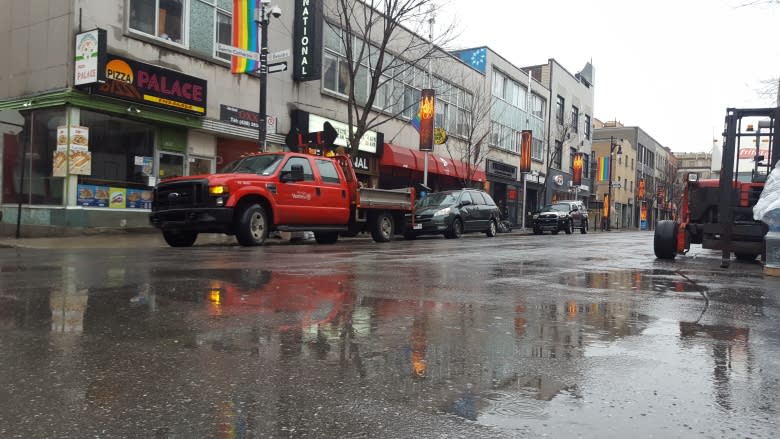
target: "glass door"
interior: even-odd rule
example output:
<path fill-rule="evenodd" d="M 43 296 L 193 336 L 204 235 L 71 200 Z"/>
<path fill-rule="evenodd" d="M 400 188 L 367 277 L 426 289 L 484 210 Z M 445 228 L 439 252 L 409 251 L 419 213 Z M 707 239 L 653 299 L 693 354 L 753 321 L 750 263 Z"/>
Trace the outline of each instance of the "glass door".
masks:
<path fill-rule="evenodd" d="M 159 162 L 158 171 L 158 180 L 176 177 L 185 175 L 184 168 L 184 155 L 182 154 L 167 152 L 159 152 L 158 157 Z"/>

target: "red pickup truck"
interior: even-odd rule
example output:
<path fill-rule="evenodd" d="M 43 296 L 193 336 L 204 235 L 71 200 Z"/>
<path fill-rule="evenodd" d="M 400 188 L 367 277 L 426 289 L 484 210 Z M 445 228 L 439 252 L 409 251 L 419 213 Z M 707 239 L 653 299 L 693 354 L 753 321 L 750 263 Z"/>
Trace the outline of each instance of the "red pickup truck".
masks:
<path fill-rule="evenodd" d="M 262 245 L 271 231 L 313 231 L 317 243 L 335 243 L 341 233 L 354 234 L 368 230 L 376 242 L 390 241 L 395 233 L 402 234 L 406 226 L 405 214 L 413 213 L 415 198 L 414 188 L 391 190 L 360 188 L 350 158 L 344 154 L 330 157 L 291 152 L 249 154 L 225 166 L 221 173 L 173 178 L 161 181 L 155 188 L 149 223 L 161 230 L 167 243 L 174 247 L 187 247 L 193 245 L 199 233 L 223 233 L 236 236 L 238 243 L 244 246 Z"/>

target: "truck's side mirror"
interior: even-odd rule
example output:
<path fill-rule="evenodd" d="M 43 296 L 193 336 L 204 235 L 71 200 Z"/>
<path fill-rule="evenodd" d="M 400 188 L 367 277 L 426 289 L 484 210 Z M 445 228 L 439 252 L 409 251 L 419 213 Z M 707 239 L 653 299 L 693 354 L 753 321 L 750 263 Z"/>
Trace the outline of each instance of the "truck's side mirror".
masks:
<path fill-rule="evenodd" d="M 283 182 L 295 182 L 304 180 L 304 174 L 302 165 L 292 165 L 289 171 L 283 171 L 280 176 L 280 180 Z"/>

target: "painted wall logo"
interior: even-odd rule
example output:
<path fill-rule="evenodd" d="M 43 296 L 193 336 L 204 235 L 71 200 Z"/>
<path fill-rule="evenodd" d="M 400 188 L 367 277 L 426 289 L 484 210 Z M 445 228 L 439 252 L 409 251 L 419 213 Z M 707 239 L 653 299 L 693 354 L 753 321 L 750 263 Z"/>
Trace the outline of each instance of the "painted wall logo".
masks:
<path fill-rule="evenodd" d="M 564 182 L 564 179 L 563 175 L 559 174 L 557 175 L 555 175 L 553 179 L 554 183 L 558 186 L 563 186 Z"/>
<path fill-rule="evenodd" d="M 106 82 L 98 87 L 97 93 L 109 96 L 146 104 L 153 106 L 205 116 L 206 110 L 207 81 L 171 70 L 139 62 L 113 55 L 109 55 L 104 67 Z"/>

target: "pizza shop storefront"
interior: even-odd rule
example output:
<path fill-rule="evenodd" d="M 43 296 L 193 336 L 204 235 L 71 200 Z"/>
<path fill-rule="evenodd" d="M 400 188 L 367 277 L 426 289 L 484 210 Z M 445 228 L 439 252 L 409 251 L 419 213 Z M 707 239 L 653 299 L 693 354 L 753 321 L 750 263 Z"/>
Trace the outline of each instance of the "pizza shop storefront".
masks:
<path fill-rule="evenodd" d="M 70 89 L 0 103 L 0 157 L 2 164 L 0 168 L 0 233 L 7 236 L 19 231 L 20 236 L 42 236 L 95 227 L 126 228 L 149 227 L 148 218 L 153 187 L 160 178 L 214 172 L 216 165 L 216 134 L 201 130 L 205 109 L 206 81 L 150 65 L 160 77 L 176 78 L 202 87 L 202 105 L 184 104 L 185 111 L 175 103 L 146 102 L 130 99 L 134 85 L 110 80 L 89 92 Z"/>

